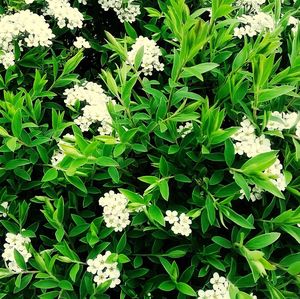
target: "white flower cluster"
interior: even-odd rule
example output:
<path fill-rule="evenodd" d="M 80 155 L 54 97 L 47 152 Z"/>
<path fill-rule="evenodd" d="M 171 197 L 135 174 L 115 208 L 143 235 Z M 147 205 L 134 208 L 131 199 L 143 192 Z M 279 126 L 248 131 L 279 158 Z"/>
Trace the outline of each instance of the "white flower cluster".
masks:
<path fill-rule="evenodd" d="M 78 9 L 71 6 L 68 0 L 46 0 L 47 4 L 47 5 L 44 11 L 44 15 L 47 15 L 55 18 L 60 29 L 66 26 L 70 29 L 78 28 L 82 28 L 84 18 L 82 14 Z"/>
<path fill-rule="evenodd" d="M 246 154 L 250 158 L 255 156 L 261 153 L 271 151 L 271 145 L 270 140 L 265 137 L 265 135 L 260 135 L 262 136 L 257 137 L 255 133 L 255 128 L 252 124 L 248 119 L 244 118 L 240 125 L 240 129 L 236 133 L 231 136 L 237 142 L 234 144 L 235 152 L 240 155 Z"/>
<path fill-rule="evenodd" d="M 91 47 L 89 43 L 85 38 L 81 37 L 77 37 L 73 44 L 74 46 L 75 47 L 79 49 L 82 48 L 89 48 Z"/>
<path fill-rule="evenodd" d="M 148 38 L 146 37 L 140 36 L 135 40 L 137 41 L 133 44 L 132 49 L 128 54 L 128 62 L 132 65 L 133 65 L 137 54 L 139 50 L 143 47 L 144 51 L 141 65 L 142 67 L 142 72 L 143 72 L 145 76 L 150 75 L 151 75 L 154 70 L 154 69 L 158 71 L 163 71 L 164 67 L 163 63 L 159 62 L 159 59 L 162 54 L 159 47 L 157 46 L 155 41 Z"/>
<path fill-rule="evenodd" d="M 6 213 L 8 209 L 9 203 L 7 202 L 3 202 L 0 204 L 2 207 L 2 209 L 3 207 L 5 211 L 4 212 L 0 211 L 0 218 L 3 217 L 5 217 L 3 218 L 7 217 L 7 213 Z"/>
<path fill-rule="evenodd" d="M 230 299 L 229 290 L 229 283 L 227 279 L 225 277 L 221 276 L 216 272 L 215 272 L 210 280 L 210 284 L 212 285 L 212 289 L 206 290 L 207 291 L 201 290 L 198 291 L 198 299 Z"/>
<path fill-rule="evenodd" d="M 249 186 L 250 188 L 250 199 L 252 202 L 256 202 L 254 201 L 258 200 L 262 199 L 262 196 L 263 190 L 255 185 L 253 186 Z M 243 189 L 241 189 L 240 192 L 241 194 L 239 198 L 242 199 L 244 199 L 245 195 L 245 193 Z"/>
<path fill-rule="evenodd" d="M 248 10 L 252 12 L 256 12 L 260 11 L 260 7 L 267 1 L 265 0 L 238 0 L 236 3 L 237 6 L 242 7 L 243 7 Z"/>
<path fill-rule="evenodd" d="M 31 4 L 35 1 L 33 0 L 25 0 L 25 3 L 27 4 Z"/>
<path fill-rule="evenodd" d="M 241 125 L 240 129 L 231 137 L 237 142 L 234 144 L 235 152 L 240 155 L 246 154 L 250 158 L 262 153 L 271 151 L 271 145 L 270 140 L 266 138 L 264 134 L 258 137 L 256 136 L 255 132 L 255 128 L 248 119 L 245 118 L 240 124 Z M 283 167 L 278 158 L 274 163 L 274 164 L 264 171 L 264 173 L 269 175 L 272 183 L 281 191 L 285 190 L 286 186 L 286 181 L 284 176 L 282 172 Z M 255 186 L 252 190 L 251 196 L 251 200 L 254 201 L 254 199 L 260 199 L 261 195 L 260 188 Z M 291 117 L 294 119 L 294 116 Z"/>
<path fill-rule="evenodd" d="M 67 97 L 65 100 L 65 104 L 68 106 L 74 106 L 77 101 L 84 102 L 86 104 L 82 109 L 83 115 L 76 118 L 74 121 L 80 128 L 82 132 L 88 131 L 91 124 L 97 123 L 101 123 L 98 128 L 99 133 L 102 135 L 111 135 L 112 131 L 112 128 L 110 124 L 112 120 L 107 108 L 107 104 L 111 98 L 105 94 L 103 89 L 102 89 L 101 85 L 91 82 L 86 82 L 81 85 L 76 85 L 72 88 L 66 89 L 64 93 Z"/>
<path fill-rule="evenodd" d="M 109 280 L 112 280 L 109 288 L 113 288 L 121 282 L 119 278 L 120 276 L 120 272 L 117 266 L 118 266 L 117 262 L 109 262 L 106 260 L 110 257 L 111 253 L 110 251 L 106 251 L 104 255 L 98 254 L 96 258 L 87 260 L 87 264 L 88 266 L 87 271 L 95 275 L 94 277 L 94 281 L 98 285 L 99 285 Z"/>
<path fill-rule="evenodd" d="M 32 47 L 45 46 L 49 47 L 52 43 L 51 40 L 54 36 L 51 30 L 45 20 L 44 17 L 33 13 L 28 10 L 23 10 L 10 15 L 5 15 L 0 18 L 0 63 L 3 64 L 6 69 L 14 64 L 14 41 L 19 41 L 20 50 L 22 50 L 22 46 Z"/>
<path fill-rule="evenodd" d="M 184 213 L 181 213 L 178 218 L 178 212 L 176 211 L 167 210 L 166 212 L 166 216 L 164 217 L 165 221 L 170 222 L 168 223 L 172 225 L 171 229 L 174 233 L 175 234 L 179 234 L 185 236 L 189 236 L 192 232 L 190 226 L 192 222 L 190 218 Z"/>
<path fill-rule="evenodd" d="M 258 12 L 257 14 L 253 15 L 245 15 L 245 14 L 240 17 L 238 17 L 238 21 L 245 25 L 243 26 L 234 28 L 234 36 L 241 38 L 246 35 L 250 37 L 252 37 L 260 33 L 268 31 L 273 31 L 275 28 L 275 23 L 273 17 L 266 13 L 262 12 Z"/>
<path fill-rule="evenodd" d="M 277 130 L 281 131 L 290 129 L 295 128 L 295 135 L 300 139 L 300 118 L 298 113 L 294 112 L 287 112 L 287 113 L 275 111 L 271 113 L 271 117 L 266 126 L 268 130 Z M 277 177 L 276 182 L 272 180 L 278 188 L 279 190 L 283 191 L 286 186 L 286 182 L 284 176 L 281 172 L 282 168 L 283 168 L 278 158 L 275 163 L 268 169 L 264 172 Z"/>
<path fill-rule="evenodd" d="M 12 271 L 17 273 L 22 272 L 22 270 L 17 264 L 15 260 L 14 254 L 14 250 L 17 250 L 23 257 L 25 262 L 28 262 L 29 258 L 32 256 L 29 252 L 26 246 L 30 243 L 30 239 L 26 237 L 24 237 L 20 234 L 7 233 L 6 236 L 4 247 L 4 251 L 2 255 L 3 258 L 7 267 Z"/>
<path fill-rule="evenodd" d="M 300 122 L 298 122 L 296 126 L 296 131 L 295 132 L 296 136 L 300 139 Z"/>
<path fill-rule="evenodd" d="M 52 156 L 51 159 L 51 163 L 53 166 L 57 166 L 63 159 L 65 156 L 64 152 L 60 149 L 54 151 Z"/>
<path fill-rule="evenodd" d="M 287 113 L 275 111 L 273 113 L 272 111 L 271 117 L 266 126 L 268 129 L 269 130 L 279 130 L 279 131 L 291 129 L 293 127 L 299 122 L 298 119 L 298 113 L 294 112 L 287 112 Z"/>
<path fill-rule="evenodd" d="M 284 174 L 281 171 L 283 170 L 283 166 L 278 158 L 276 160 L 273 165 L 272 164 L 269 168 L 264 171 L 264 173 L 269 175 L 271 179 L 271 181 L 280 191 L 284 191 L 287 185 Z"/>
<path fill-rule="evenodd" d="M 87 0 L 78 0 L 78 3 L 80 3 L 84 5 L 87 5 Z"/>
<path fill-rule="evenodd" d="M 118 17 L 121 22 L 126 22 L 124 21 L 131 23 L 135 21 L 137 16 L 140 14 L 140 6 L 134 3 L 134 0 L 129 0 L 125 1 L 121 0 L 98 0 L 98 2 L 105 11 L 112 9 L 114 10 Z"/>
<path fill-rule="evenodd" d="M 115 193 L 112 189 L 110 191 L 104 194 L 104 196 L 99 199 L 99 204 L 103 209 L 103 215 L 105 223 L 108 228 L 113 228 L 115 232 L 120 232 L 126 228 L 130 223 L 129 217 L 130 213 L 128 208 L 127 210 L 128 199 L 124 195 L 120 193 Z"/>
<path fill-rule="evenodd" d="M 51 158 L 51 163 L 53 166 L 57 166 L 63 159 L 65 156 L 64 149 L 63 151 L 62 144 L 70 144 L 74 142 L 75 140 L 75 139 L 74 135 L 72 135 L 68 133 L 69 134 L 66 134 L 61 138 L 57 144 L 58 148 L 59 149 L 55 150 Z"/>
<path fill-rule="evenodd" d="M 290 16 L 288 21 L 288 25 L 291 25 L 292 27 L 292 29 L 291 30 L 294 35 L 297 33 L 299 24 L 299 19 L 296 18 L 292 16 Z"/>
<path fill-rule="evenodd" d="M 183 125 L 180 125 L 177 130 L 177 133 L 183 138 L 192 132 L 193 128 L 193 126 L 192 122 L 187 122 Z"/>

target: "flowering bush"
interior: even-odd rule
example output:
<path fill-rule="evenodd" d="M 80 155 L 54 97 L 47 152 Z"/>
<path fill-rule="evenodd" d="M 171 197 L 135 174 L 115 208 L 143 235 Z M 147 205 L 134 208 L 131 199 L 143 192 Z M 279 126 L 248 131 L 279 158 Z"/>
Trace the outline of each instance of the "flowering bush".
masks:
<path fill-rule="evenodd" d="M 299 298 L 300 276 L 300 170 L 300 117 L 299 110 L 300 54 L 299 1 L 285 0 L 171 0 L 163 1 L 117 0 L 0 0 L 0 183 L 0 298 L 123 298 L 201 298 L 208 299 Z"/>

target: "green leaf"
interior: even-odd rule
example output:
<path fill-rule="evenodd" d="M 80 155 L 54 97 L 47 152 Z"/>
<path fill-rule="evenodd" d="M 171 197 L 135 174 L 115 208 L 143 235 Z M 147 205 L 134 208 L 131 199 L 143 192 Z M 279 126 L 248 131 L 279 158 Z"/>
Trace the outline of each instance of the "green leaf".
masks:
<path fill-rule="evenodd" d="M 73 176 L 69 176 L 65 175 L 65 176 L 67 180 L 67 181 L 80 190 L 85 193 L 87 193 L 87 190 L 85 185 L 82 180 L 78 177 Z"/>
<path fill-rule="evenodd" d="M 169 196 L 169 190 L 168 181 L 164 179 L 160 181 L 158 185 L 160 190 L 161 196 L 162 194 L 163 199 L 168 200 Z"/>
<path fill-rule="evenodd" d="M 6 142 L 7 147 L 13 152 L 14 152 L 17 147 L 17 140 L 19 140 L 15 137 L 9 137 Z"/>
<path fill-rule="evenodd" d="M 271 89 L 264 89 L 259 91 L 258 95 L 258 99 L 260 103 L 267 101 L 269 101 L 273 99 L 289 93 L 290 92 L 296 88 L 293 86 L 283 85 L 281 86 L 276 86 Z"/>
<path fill-rule="evenodd" d="M 134 66 L 136 70 L 139 69 L 140 66 L 142 62 L 144 54 L 144 46 L 142 46 L 137 52 L 135 57 Z"/>
<path fill-rule="evenodd" d="M 135 85 L 137 81 L 138 76 L 134 76 L 127 81 L 122 89 L 121 98 L 122 96 L 123 102 L 124 100 L 125 107 L 129 107 L 132 90 Z"/>
<path fill-rule="evenodd" d="M 211 197 L 207 197 L 205 205 L 207 212 L 208 219 L 210 224 L 213 225 L 215 221 L 216 216 L 215 212 L 215 208 L 213 199 Z"/>
<path fill-rule="evenodd" d="M 120 179 L 120 175 L 118 169 L 115 167 L 109 167 L 108 170 L 108 172 L 114 183 L 119 183 Z"/>
<path fill-rule="evenodd" d="M 297 227 L 290 225 L 281 225 L 280 228 L 286 232 L 291 236 L 300 244 L 300 228 L 298 227 Z"/>
<path fill-rule="evenodd" d="M 178 282 L 176 285 L 177 289 L 183 294 L 194 297 L 197 297 L 197 295 L 195 291 L 194 291 L 192 287 L 187 284 L 183 282 Z"/>
<path fill-rule="evenodd" d="M 22 113 L 21 109 L 18 109 L 15 113 L 12 120 L 12 131 L 14 136 L 18 138 L 22 137 L 21 136 L 22 130 Z"/>
<path fill-rule="evenodd" d="M 186 78 L 194 76 L 198 78 L 201 81 L 203 81 L 203 77 L 202 74 L 210 71 L 215 68 L 219 66 L 218 64 L 214 63 L 203 63 L 190 67 L 185 67 L 181 75 L 182 78 Z"/>
<path fill-rule="evenodd" d="M 298 261 L 289 266 L 287 272 L 288 270 L 288 273 L 295 276 L 299 274 L 300 272 L 300 261 Z"/>
<path fill-rule="evenodd" d="M 131 23 L 125 22 L 124 23 L 126 32 L 132 39 L 136 39 L 137 38 L 137 34 L 134 28 L 132 28 L 134 27 L 129 24 Z"/>
<path fill-rule="evenodd" d="M 189 177 L 183 174 L 175 174 L 175 175 L 174 177 L 176 181 L 181 182 L 187 183 L 191 183 L 192 181 Z"/>
<path fill-rule="evenodd" d="M 77 225 L 71 229 L 69 233 L 69 237 L 73 237 L 77 236 L 81 234 L 87 230 L 89 229 L 90 225 L 91 224 L 85 223 Z"/>
<path fill-rule="evenodd" d="M 256 185 L 264 190 L 269 192 L 278 197 L 283 199 L 285 198 L 281 191 L 270 181 L 268 180 L 263 180 L 255 177 L 251 177 L 252 180 Z"/>
<path fill-rule="evenodd" d="M 75 70 L 75 69 L 79 64 L 83 58 L 83 52 L 81 49 L 76 55 L 71 58 L 64 64 L 64 68 L 63 69 L 62 75 L 65 75 L 70 73 Z"/>
<path fill-rule="evenodd" d="M 250 174 L 263 171 L 268 168 L 274 164 L 277 158 L 277 155 L 278 151 L 269 151 L 271 152 L 267 152 L 259 154 L 253 157 L 247 161 L 242 165 L 241 170 L 245 173 Z"/>
<path fill-rule="evenodd" d="M 165 226 L 165 222 L 164 217 L 161 211 L 158 207 L 153 204 L 148 208 L 149 217 L 150 216 L 152 220 L 156 221 L 158 223 L 163 226 Z"/>
<path fill-rule="evenodd" d="M 115 160 L 109 157 L 101 156 L 103 157 L 99 157 L 96 162 L 97 165 L 105 167 L 109 167 L 111 166 L 118 167 L 119 165 Z"/>
<path fill-rule="evenodd" d="M 8 132 L 1 126 L 0 127 L 0 136 L 5 137 L 6 137 L 10 136 Z"/>
<path fill-rule="evenodd" d="M 228 249 L 232 247 L 232 245 L 230 241 L 220 236 L 214 236 L 212 239 L 212 241 L 224 248 L 227 248 Z"/>
<path fill-rule="evenodd" d="M 119 240 L 116 248 L 116 253 L 120 253 L 125 249 L 127 241 L 126 232 L 124 232 L 122 236 Z"/>
<path fill-rule="evenodd" d="M 18 167 L 30 164 L 30 161 L 26 159 L 15 159 L 8 161 L 5 166 L 5 169 L 10 170 L 14 169 Z"/>
<path fill-rule="evenodd" d="M 238 225 L 244 228 L 250 229 L 254 229 L 254 226 L 246 219 L 242 216 L 238 214 L 233 210 L 228 207 L 224 206 L 220 206 L 221 210 L 225 217 L 232 221 Z"/>
<path fill-rule="evenodd" d="M 40 181 L 45 182 L 55 180 L 58 176 L 58 171 L 54 168 L 50 168 L 52 169 L 48 169 L 42 178 L 42 180 Z"/>
<path fill-rule="evenodd" d="M 280 233 L 274 232 L 270 232 L 272 233 L 267 233 L 257 236 L 256 236 L 247 242 L 245 245 L 248 249 L 252 250 L 256 249 L 260 249 L 268 246 L 275 242 L 280 237 Z"/>
<path fill-rule="evenodd" d="M 233 163 L 235 158 L 235 154 L 233 142 L 229 139 L 228 138 L 225 142 L 225 148 L 224 153 L 225 161 L 228 167 L 231 167 Z"/>
<path fill-rule="evenodd" d="M 300 143 L 294 138 L 293 137 L 293 141 L 295 148 L 295 155 L 296 161 L 299 161 L 300 157 Z"/>
<path fill-rule="evenodd" d="M 169 292 L 175 289 L 176 286 L 175 286 L 174 282 L 170 280 L 166 280 L 166 281 L 161 282 L 159 286 L 157 287 L 161 290 L 167 292 Z"/>
<path fill-rule="evenodd" d="M 228 128 L 224 130 L 222 129 L 220 129 L 216 131 L 212 132 L 211 136 L 210 137 L 210 143 L 214 145 L 222 143 L 231 137 L 237 130 L 236 126 L 231 128 Z"/>
<path fill-rule="evenodd" d="M 234 179 L 236 183 L 239 187 L 241 187 L 245 194 L 247 199 L 250 199 L 250 189 L 244 177 L 240 174 L 236 172 L 234 172 Z"/>
<path fill-rule="evenodd" d="M 27 269 L 25 259 L 24 261 L 23 255 L 19 253 L 19 250 L 18 252 L 15 248 L 14 251 L 14 257 L 17 264 L 21 269 L 25 270 Z"/>
<path fill-rule="evenodd" d="M 159 170 L 162 176 L 165 177 L 168 175 L 168 164 L 164 156 L 161 156 L 160 159 L 159 166 Z"/>
<path fill-rule="evenodd" d="M 267 283 L 267 286 L 270 293 L 271 297 L 270 299 L 283 299 L 288 298 L 282 294 L 277 288 L 269 283 Z"/>
<path fill-rule="evenodd" d="M 35 287 L 41 289 L 47 289 L 56 288 L 58 286 L 58 282 L 52 279 L 44 279 L 46 280 L 41 280 L 35 283 L 34 284 Z"/>
<path fill-rule="evenodd" d="M 135 203 L 139 203 L 144 204 L 145 202 L 144 198 L 139 194 L 135 192 L 125 189 L 119 188 L 121 189 L 117 189 L 129 200 L 129 202 Z"/>
<path fill-rule="evenodd" d="M 58 286 L 62 289 L 66 290 L 71 291 L 73 290 L 73 286 L 72 285 L 69 281 L 65 280 L 61 280 L 60 282 L 59 280 Z"/>
<path fill-rule="evenodd" d="M 0 279 L 4 278 L 9 277 L 15 274 L 16 273 L 12 272 L 9 270 L 5 268 L 0 268 Z"/>

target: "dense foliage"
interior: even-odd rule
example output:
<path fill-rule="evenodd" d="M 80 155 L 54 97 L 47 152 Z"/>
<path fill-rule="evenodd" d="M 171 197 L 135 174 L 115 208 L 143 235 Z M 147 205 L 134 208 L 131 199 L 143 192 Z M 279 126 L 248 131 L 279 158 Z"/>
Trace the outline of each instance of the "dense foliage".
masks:
<path fill-rule="evenodd" d="M 299 298 L 300 290 L 300 177 L 300 103 L 299 99 L 300 57 L 299 0 L 211 0 L 124 1 L 92 0 L 1 0 L 0 5 L 0 226 L 0 298 L 180 298 L 242 299 L 261 298 Z"/>

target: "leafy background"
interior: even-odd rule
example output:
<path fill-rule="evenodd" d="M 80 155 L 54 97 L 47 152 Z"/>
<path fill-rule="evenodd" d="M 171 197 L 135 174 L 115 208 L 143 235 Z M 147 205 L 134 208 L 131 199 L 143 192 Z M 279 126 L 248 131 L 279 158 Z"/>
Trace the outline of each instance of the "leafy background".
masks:
<path fill-rule="evenodd" d="M 298 101 L 300 34 L 291 35 L 287 20 L 291 13 L 298 13 L 299 3 L 269 1 L 264 11 L 274 13 L 279 25 L 275 31 L 249 39 L 233 39 L 233 29 L 237 25 L 236 16 L 241 13 L 230 0 L 208 1 L 143 1 L 141 14 L 133 25 L 119 22 L 113 11 L 106 12 L 93 0 L 86 6 L 73 2 L 85 16 L 85 25 L 79 32 L 59 29 L 53 20 L 48 20 L 56 37 L 51 48 L 34 48 L 20 53 L 16 50 L 17 60 L 16 65 L 0 72 L 0 85 L 1 93 L 0 202 L 9 201 L 8 216 L 0 220 L 2 227 L 0 233 L 2 244 L 7 232 L 20 233 L 31 238 L 33 256 L 22 273 L 15 275 L 7 270 L 1 260 L 0 279 L 0 298 L 148 298 L 148 292 L 155 298 L 188 298 L 196 296 L 196 291 L 207 285 L 211 276 L 216 271 L 227 277 L 232 284 L 231 298 L 248 298 L 252 292 L 260 298 L 299 298 L 299 244 L 300 240 L 299 187 L 300 150 L 299 141 L 293 133 L 287 132 L 282 136 L 276 131 L 271 137 L 273 151 L 252 162 L 251 178 L 245 171 L 239 178 L 235 169 L 242 170 L 248 158 L 235 156 L 231 137 L 245 114 L 261 134 L 271 111 L 299 111 Z M 84 78 L 100 83 L 110 95 L 118 100 L 116 107 L 110 107 L 115 133 L 120 138 L 98 136 L 94 130 L 83 134 L 72 122 L 77 113 L 65 107 L 63 91 Z M 147 78 L 124 62 L 126 51 L 140 34 L 156 40 L 163 54 L 164 71 Z M 131 225 L 121 234 L 105 227 L 98 200 L 106 191 L 119 189 L 128 197 L 131 206 L 143 206 L 143 212 L 132 212 Z M 269 185 L 261 200 L 254 202 L 245 199 L 239 199 L 241 184 L 250 182 L 252 177 L 261 177 L 261 173 L 276 156 L 280 157 L 289 184 L 283 195 Z M 86 259 L 105 250 L 115 252 L 121 268 L 121 285 L 111 290 L 104 286 L 96 287 L 90 274 L 86 272 Z M 175 236 L 164 222 L 164 213 L 169 209 L 187 213 L 193 220 L 191 237 Z M 75 142 L 65 150 L 67 156 L 59 166 L 53 167 L 50 161 L 59 140 L 66 133 L 74 134 Z M 71 46 L 76 34 L 85 36 L 93 48 L 79 51 Z M 187 121 L 193 121 L 193 132 L 182 139 L 177 132 L 177 127 Z M 1 12 L 6 14 L 9 8 L 20 9 L 25 4 L 21 1 L 0 1 Z M 40 11 L 44 1 L 36 1 L 30 8 L 34 11 Z M 258 253 L 258 268 L 253 265 L 254 251 L 263 252 L 264 258 Z M 265 95 L 256 102 L 257 93 Z M 204 8 L 212 6 L 212 15 Z"/>

